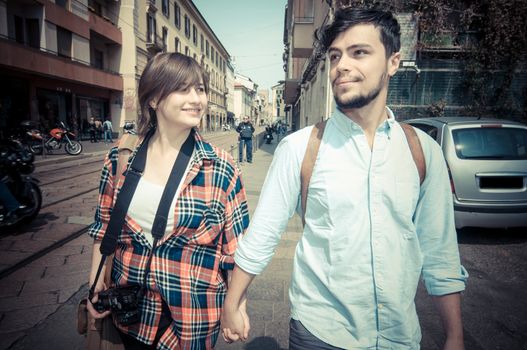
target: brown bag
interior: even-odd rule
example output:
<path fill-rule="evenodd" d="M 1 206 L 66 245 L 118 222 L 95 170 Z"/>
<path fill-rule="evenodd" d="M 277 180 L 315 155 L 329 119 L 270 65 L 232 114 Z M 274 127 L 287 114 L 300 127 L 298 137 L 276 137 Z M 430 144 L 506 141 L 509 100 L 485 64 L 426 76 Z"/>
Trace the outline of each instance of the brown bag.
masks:
<path fill-rule="evenodd" d="M 318 153 L 322 138 L 328 120 L 316 123 L 310 135 L 307 148 L 301 166 L 301 195 L 302 223 L 305 227 L 305 217 L 307 202 L 308 188 Z M 426 164 L 424 155 L 420 141 L 415 131 L 412 126 L 408 124 L 400 123 L 405 135 L 420 178 L 420 184 L 422 184 L 426 176 Z"/>
<path fill-rule="evenodd" d="M 84 299 L 79 302 L 77 313 L 77 333 L 86 335 L 86 349 L 91 350 L 123 350 L 125 349 L 120 336 L 119 331 L 114 324 L 111 315 L 102 319 L 93 319 L 87 309 L 87 299 Z M 119 146 L 119 154 L 117 166 L 117 173 L 120 177 L 126 169 L 129 157 L 140 139 L 136 135 L 125 134 L 121 139 Z M 112 255 L 107 260 L 104 279 L 107 286 L 110 286 L 112 262 Z"/>

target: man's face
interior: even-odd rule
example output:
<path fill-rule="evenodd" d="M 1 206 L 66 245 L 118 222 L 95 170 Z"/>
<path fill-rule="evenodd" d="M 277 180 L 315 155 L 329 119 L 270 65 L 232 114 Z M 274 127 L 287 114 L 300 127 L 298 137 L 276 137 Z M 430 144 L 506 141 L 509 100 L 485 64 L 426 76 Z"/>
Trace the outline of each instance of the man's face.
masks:
<path fill-rule="evenodd" d="M 243 120 L 244 123 L 248 123 L 249 121 L 250 120 L 246 117 L 244 117 Z"/>
<path fill-rule="evenodd" d="M 336 103 L 342 110 L 365 107 L 378 97 L 382 91 L 385 96 L 389 77 L 394 75 L 399 65 L 399 53 L 395 53 L 387 59 L 384 46 L 381 41 L 380 30 L 372 24 L 360 24 L 352 27 L 337 36 L 328 50 L 328 56 L 330 64 L 330 78 Z"/>

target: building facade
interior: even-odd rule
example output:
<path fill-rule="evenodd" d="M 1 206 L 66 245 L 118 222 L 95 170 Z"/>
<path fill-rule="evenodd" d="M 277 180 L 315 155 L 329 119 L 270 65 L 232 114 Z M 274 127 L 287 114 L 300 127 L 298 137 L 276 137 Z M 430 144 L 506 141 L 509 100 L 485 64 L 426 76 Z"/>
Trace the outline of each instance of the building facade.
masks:
<path fill-rule="evenodd" d="M 401 28 L 401 63 L 398 71 L 390 80 L 387 103 L 395 112 L 398 119 L 433 116 L 465 116 L 472 101 L 467 89 L 465 78 L 466 71 L 465 66 L 472 45 L 477 42 L 478 29 L 466 30 L 458 23 L 451 23 L 456 30 L 442 31 L 439 35 L 428 32 L 419 32 L 419 18 L 414 15 L 411 2 L 395 2 L 402 10 L 395 13 Z M 284 97 L 288 117 L 292 122 L 292 129 L 296 130 L 328 118 L 335 107 L 329 76 L 329 64 L 313 43 L 313 34 L 321 27 L 331 22 L 337 9 L 351 6 L 359 1 L 341 0 L 316 1 L 312 0 L 289 0 L 286 7 L 283 39 L 285 48 L 283 56 L 285 75 Z M 518 68 L 510 82 L 511 114 L 506 118 L 519 118 L 525 103 L 525 94 L 527 83 L 527 76 L 524 69 Z M 498 82 L 503 80 L 504 71 L 496 73 L 494 78 Z"/>
<path fill-rule="evenodd" d="M 227 65 L 231 57 L 191 0 L 0 0 L 0 77 L 3 83 L 0 87 L 0 130 L 15 129 L 22 120 L 32 120 L 46 131 L 59 121 L 63 121 L 86 137 L 90 117 L 101 119 L 110 118 L 116 131 L 128 121 L 135 121 L 140 112 L 137 99 L 138 82 L 148 60 L 159 52 L 180 52 L 197 60 L 207 72 L 209 79 L 209 109 L 200 126 L 203 131 L 216 131 L 228 120 L 227 101 Z"/>
<path fill-rule="evenodd" d="M 255 104 L 258 86 L 250 78 L 240 74 L 235 74 L 234 93 L 234 120 L 236 125 L 242 121 L 244 117 L 248 117 L 254 125 L 258 125 L 258 120 L 257 108 Z"/>
<path fill-rule="evenodd" d="M 24 120 L 30 120 L 42 127 L 45 132 L 59 122 L 65 122 L 82 135 L 87 135 L 87 122 L 90 117 L 118 121 L 123 95 L 123 79 L 119 74 L 123 35 L 118 26 L 118 2 L 78 0 L 74 1 L 66 0 L 5 0 L 0 2 L 0 99 L 0 130 L 5 133 L 17 127 Z"/>
<path fill-rule="evenodd" d="M 271 106 L 272 114 L 272 122 L 273 124 L 277 122 L 283 123 L 291 125 L 291 120 L 287 118 L 287 115 L 285 109 L 286 107 L 284 99 L 284 92 L 285 82 L 281 82 L 271 88 L 271 95 L 272 101 Z"/>

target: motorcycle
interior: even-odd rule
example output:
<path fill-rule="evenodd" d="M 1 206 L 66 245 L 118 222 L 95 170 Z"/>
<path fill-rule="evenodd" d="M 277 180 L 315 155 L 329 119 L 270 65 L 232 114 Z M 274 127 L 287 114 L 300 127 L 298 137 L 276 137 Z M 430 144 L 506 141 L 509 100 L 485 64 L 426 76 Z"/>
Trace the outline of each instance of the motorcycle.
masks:
<path fill-rule="evenodd" d="M 13 225 L 27 223 L 34 219 L 39 213 L 42 203 L 42 194 L 37 180 L 30 175 L 34 170 L 34 154 L 28 150 L 23 143 L 16 139 L 12 139 L 0 148 L 0 171 L 1 177 L 0 181 L 5 185 L 16 199 L 24 208 L 21 215 L 10 219 L 4 203 L 0 201 L 0 227 Z"/>
<path fill-rule="evenodd" d="M 271 143 L 274 138 L 271 132 L 266 132 L 264 136 L 265 142 L 267 144 L 271 144 Z"/>
<path fill-rule="evenodd" d="M 27 131 L 27 135 L 31 137 L 34 140 L 29 145 L 32 152 L 36 154 L 42 154 L 44 149 L 47 153 L 51 153 L 55 150 L 61 149 L 64 144 L 65 151 L 70 155 L 79 155 L 82 151 L 82 144 L 74 139 L 76 135 L 62 122 L 60 122 L 58 127 L 54 128 L 49 132 L 50 136 L 43 135 L 38 129 L 32 129 Z"/>

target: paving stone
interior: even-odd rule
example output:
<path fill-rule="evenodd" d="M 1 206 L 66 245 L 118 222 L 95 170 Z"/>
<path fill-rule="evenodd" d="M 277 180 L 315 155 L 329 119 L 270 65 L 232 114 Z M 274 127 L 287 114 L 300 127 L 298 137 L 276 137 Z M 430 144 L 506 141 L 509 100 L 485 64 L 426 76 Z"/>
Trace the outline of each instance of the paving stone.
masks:
<path fill-rule="evenodd" d="M 24 285 L 24 282 L 18 281 L 12 281 L 4 282 L 2 279 L 2 283 L 0 285 L 0 298 L 9 297 L 15 296 L 19 294 L 22 289 Z"/>
<path fill-rule="evenodd" d="M 68 224 L 72 224 L 89 225 L 93 223 L 93 217 L 79 216 L 68 216 L 66 220 L 66 221 Z"/>
<path fill-rule="evenodd" d="M 41 278 L 44 274 L 45 266 L 39 265 L 29 265 L 17 270 L 1 280 L 2 284 L 6 283 L 27 281 L 31 279 L 37 279 Z"/>
<path fill-rule="evenodd" d="M 75 265 L 80 264 L 91 264 L 91 259 L 92 255 L 91 250 L 92 246 L 85 246 L 83 253 L 79 254 L 71 255 L 67 256 L 66 261 L 67 264 L 71 264 Z"/>
<path fill-rule="evenodd" d="M 91 268 L 88 260 L 84 263 L 74 264 L 68 263 L 58 266 L 51 266 L 46 268 L 44 276 L 46 278 L 50 278 L 60 276 L 65 276 L 73 274 L 85 274 L 87 277 Z"/>
<path fill-rule="evenodd" d="M 252 300 L 248 300 L 248 305 L 247 310 L 249 317 L 251 321 L 271 321 L 273 318 L 273 304 L 267 301 Z"/>
<path fill-rule="evenodd" d="M 284 282 L 270 279 L 256 278 L 251 285 L 248 291 L 248 298 L 251 302 L 251 300 L 259 301 L 266 300 L 264 301 L 284 302 Z"/>
<path fill-rule="evenodd" d="M 26 252 L 14 251 L 2 251 L 0 255 L 0 264 L 10 266 L 22 260 L 30 255 L 30 254 Z"/>
<path fill-rule="evenodd" d="M 43 266 L 57 266 L 62 265 L 65 263 L 66 257 L 63 255 L 48 254 L 40 258 L 33 262 L 28 266 L 34 266 L 32 265 L 37 264 Z"/>
<path fill-rule="evenodd" d="M 272 336 L 278 343 L 280 348 L 288 349 L 289 331 L 289 325 L 290 319 L 284 320 L 274 320 L 270 322 L 266 322 L 265 327 L 265 336 Z"/>
<path fill-rule="evenodd" d="M 11 251 L 16 251 L 34 253 L 39 251 L 49 246 L 49 243 L 48 243 L 41 241 L 31 240 L 27 240 L 25 241 L 19 241 L 15 242 L 11 249 Z"/>
<path fill-rule="evenodd" d="M 2 350 L 11 349 L 13 344 L 15 343 L 25 335 L 25 333 L 23 332 L 17 332 L 3 333 L 1 330 L 0 332 L 2 335 L 0 338 L 0 350 Z"/>
<path fill-rule="evenodd" d="M 27 294 L 13 297 L 0 298 L 0 312 L 7 312 L 17 310 L 21 310 L 25 309 L 39 306 L 44 305 L 57 304 L 58 297 L 57 293 L 53 292 L 48 292 L 44 293 Z"/>
<path fill-rule="evenodd" d="M 86 283 L 87 278 L 86 274 L 78 273 L 80 274 L 70 274 L 59 276 L 55 276 L 47 278 L 45 277 L 39 280 L 30 281 L 25 284 L 21 294 L 22 295 L 35 293 L 37 291 L 42 292 L 46 292 L 59 291 L 65 288 L 78 287 Z"/>
<path fill-rule="evenodd" d="M 273 303 L 272 307 L 273 311 L 272 319 L 275 320 L 289 320 L 291 315 L 291 308 L 290 303 Z"/>
<path fill-rule="evenodd" d="M 58 309 L 60 305 L 58 304 L 51 305 L 44 305 L 36 307 L 9 312 L 4 314 L 5 315 L 0 322 L 0 333 L 8 333 L 26 330 L 33 327 Z"/>
<path fill-rule="evenodd" d="M 3 238 L 5 239 L 0 240 L 0 252 L 3 252 L 11 249 L 9 248 L 16 242 L 8 238 Z"/>

